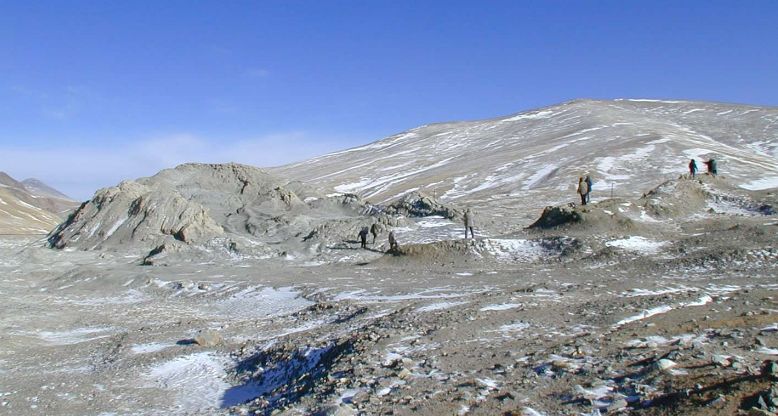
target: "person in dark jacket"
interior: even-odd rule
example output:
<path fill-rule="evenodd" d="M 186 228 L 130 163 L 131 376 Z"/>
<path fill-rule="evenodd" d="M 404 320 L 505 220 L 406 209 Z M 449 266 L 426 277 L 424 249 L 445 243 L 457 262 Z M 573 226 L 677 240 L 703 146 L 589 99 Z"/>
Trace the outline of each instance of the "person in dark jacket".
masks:
<path fill-rule="evenodd" d="M 692 179 L 695 178 L 696 173 L 698 169 L 697 164 L 696 166 L 696 161 L 692 158 L 689 163 L 689 166 L 690 176 Z"/>
<path fill-rule="evenodd" d="M 367 239 L 368 231 L 369 233 L 368 227 L 365 226 L 360 230 L 358 236 L 360 240 L 360 248 L 367 248 Z"/>
<path fill-rule="evenodd" d="M 475 238 L 474 233 L 474 216 L 470 208 L 465 211 L 464 215 L 465 237 L 466 240 L 468 235 L 468 229 L 470 232 L 471 238 Z"/>
<path fill-rule="evenodd" d="M 581 199 L 581 205 L 586 205 L 587 203 L 588 186 L 583 177 L 579 177 L 578 187 L 577 192 L 580 195 Z"/>
<path fill-rule="evenodd" d="M 395 236 L 394 231 L 390 231 L 388 237 L 390 247 L 389 251 L 395 253 L 396 253 L 399 248 L 399 246 Z"/>
<path fill-rule="evenodd" d="M 377 237 L 380 233 L 380 227 L 378 223 L 373 223 L 370 229 L 370 232 L 373 238 L 372 243 L 374 245 Z"/>
<path fill-rule="evenodd" d="M 714 176 L 718 175 L 717 174 L 717 168 L 715 159 L 711 158 L 711 159 L 705 162 L 703 162 L 707 167 L 707 169 L 708 173 Z"/>
<path fill-rule="evenodd" d="M 593 183 L 589 175 L 586 175 L 584 181 L 585 181 L 587 185 L 586 202 L 589 203 L 590 201 L 590 195 L 592 191 L 592 185 Z"/>

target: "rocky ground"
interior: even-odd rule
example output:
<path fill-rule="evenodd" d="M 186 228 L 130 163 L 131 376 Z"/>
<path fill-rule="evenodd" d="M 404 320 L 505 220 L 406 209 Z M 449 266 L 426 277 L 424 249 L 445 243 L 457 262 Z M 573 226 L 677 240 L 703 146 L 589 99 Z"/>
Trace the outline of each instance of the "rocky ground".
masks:
<path fill-rule="evenodd" d="M 141 266 L 142 255 L 111 251 L 53 250 L 36 238 L 6 237 L 0 240 L 0 329 L 0 414 L 82 415 L 197 414 L 400 414 L 571 415 L 624 414 L 667 415 L 772 414 L 778 406 L 778 243 L 778 221 L 771 209 L 775 195 L 737 192 L 709 179 L 672 181 L 636 200 L 597 200 L 587 207 L 561 206 L 549 211 L 541 223 L 556 221 L 555 227 L 522 228 L 533 222 L 511 223 L 504 212 L 479 212 L 479 238 L 464 242 L 460 224 L 439 216 L 420 218 L 396 228 L 401 252 L 386 255 L 385 234 L 365 251 L 348 239 L 315 259 L 286 256 L 272 258 L 191 256 L 165 266 Z"/>

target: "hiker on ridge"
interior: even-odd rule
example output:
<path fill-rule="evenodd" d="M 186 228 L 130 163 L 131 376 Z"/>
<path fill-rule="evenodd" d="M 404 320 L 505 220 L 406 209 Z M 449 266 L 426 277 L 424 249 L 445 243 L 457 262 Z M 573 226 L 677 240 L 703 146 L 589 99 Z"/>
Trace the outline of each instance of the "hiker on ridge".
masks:
<path fill-rule="evenodd" d="M 698 169 L 695 159 L 692 158 L 689 164 L 690 177 L 693 179 L 695 178 L 695 175 Z"/>
<path fill-rule="evenodd" d="M 707 172 L 713 176 L 717 176 L 717 168 L 715 159 L 711 158 L 710 160 L 703 162 L 707 167 Z"/>
<path fill-rule="evenodd" d="M 475 238 L 473 228 L 475 224 L 474 223 L 474 216 L 470 208 L 467 208 L 464 214 L 465 237 L 466 240 L 468 235 L 468 229 L 470 232 L 471 238 Z"/>
<path fill-rule="evenodd" d="M 587 186 L 586 201 L 587 203 L 590 202 L 590 196 L 592 189 L 592 185 L 593 183 L 589 175 L 586 175 L 584 181 L 586 182 Z"/>
<path fill-rule="evenodd" d="M 389 251 L 395 253 L 396 253 L 399 248 L 399 246 L 395 237 L 394 231 L 390 231 L 388 237 L 390 247 Z"/>
<path fill-rule="evenodd" d="M 578 187 L 577 192 L 580 195 L 581 199 L 581 205 L 586 205 L 587 203 L 587 196 L 589 191 L 587 183 L 585 182 L 583 177 L 579 177 Z"/>
<path fill-rule="evenodd" d="M 367 242 L 368 227 L 365 226 L 360 230 L 358 236 L 360 240 L 360 248 L 362 248 L 366 249 L 367 245 L 366 240 Z"/>
<path fill-rule="evenodd" d="M 370 229 L 370 233 L 371 233 L 373 238 L 372 243 L 373 244 L 375 244 L 376 238 L 380 232 L 380 227 L 378 223 L 373 223 Z"/>

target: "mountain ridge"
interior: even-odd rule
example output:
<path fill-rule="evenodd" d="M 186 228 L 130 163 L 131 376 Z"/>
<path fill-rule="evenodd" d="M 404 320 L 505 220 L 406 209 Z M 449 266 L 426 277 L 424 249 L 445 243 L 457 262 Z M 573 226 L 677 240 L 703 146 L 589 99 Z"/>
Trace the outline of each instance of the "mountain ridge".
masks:
<path fill-rule="evenodd" d="M 371 143 L 271 169 L 279 174 L 319 186 L 328 192 L 355 193 L 374 202 L 385 203 L 414 190 L 440 196 L 443 201 L 453 201 L 485 207 L 503 207 L 535 210 L 546 206 L 575 200 L 575 185 L 579 176 L 590 173 L 595 179 L 594 196 L 598 197 L 612 186 L 615 195 L 635 197 L 662 182 L 685 173 L 689 159 L 706 160 L 711 157 L 717 158 L 722 176 L 751 189 L 778 186 L 778 108 L 678 100 L 629 99 L 609 100 L 576 99 L 559 104 L 490 119 L 426 124 Z"/>
<path fill-rule="evenodd" d="M 0 172 L 0 234 L 44 234 L 51 230 L 65 217 L 66 213 L 76 207 L 78 203 L 55 189 L 36 179 L 28 179 L 24 181 L 18 181 L 4 172 Z"/>

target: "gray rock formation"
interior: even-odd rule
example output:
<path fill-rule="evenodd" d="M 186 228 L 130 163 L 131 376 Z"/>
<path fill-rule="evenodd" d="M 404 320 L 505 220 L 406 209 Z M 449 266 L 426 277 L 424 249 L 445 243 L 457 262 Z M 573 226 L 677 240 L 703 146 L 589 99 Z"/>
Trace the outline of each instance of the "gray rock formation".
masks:
<path fill-rule="evenodd" d="M 436 199 L 423 193 L 414 191 L 400 198 L 386 207 L 385 212 L 391 215 L 402 215 L 411 217 L 441 216 L 449 219 L 463 216 L 461 211 L 445 205 L 441 203 Z"/>
<path fill-rule="evenodd" d="M 320 250 L 319 246 L 312 247 L 312 234 L 329 233 L 333 240 L 348 238 L 362 222 L 369 221 L 362 213 L 364 207 L 357 197 L 325 197 L 298 182 L 284 180 L 261 169 L 237 164 L 185 164 L 172 169 L 163 170 L 152 177 L 123 182 L 117 186 L 100 190 L 48 236 L 49 245 L 54 248 L 105 249 L 137 249 L 146 254 L 143 264 L 158 264 L 172 253 L 180 252 L 183 247 L 195 247 L 204 251 L 217 249 L 228 255 L 238 254 L 268 256 L 287 254 L 291 251 Z"/>
<path fill-rule="evenodd" d="M 104 189 L 97 192 L 93 199 L 83 204 L 48 237 L 51 247 L 62 248 L 70 246 L 81 248 L 96 248 L 105 244 L 117 246 L 134 242 L 147 242 L 153 245 L 157 245 L 165 241 L 167 237 L 186 243 L 201 243 L 214 236 L 223 233 L 223 229 L 212 219 L 204 207 L 196 202 L 188 200 L 173 190 L 155 192 L 154 187 L 131 181 L 124 181 L 119 186 Z"/>

